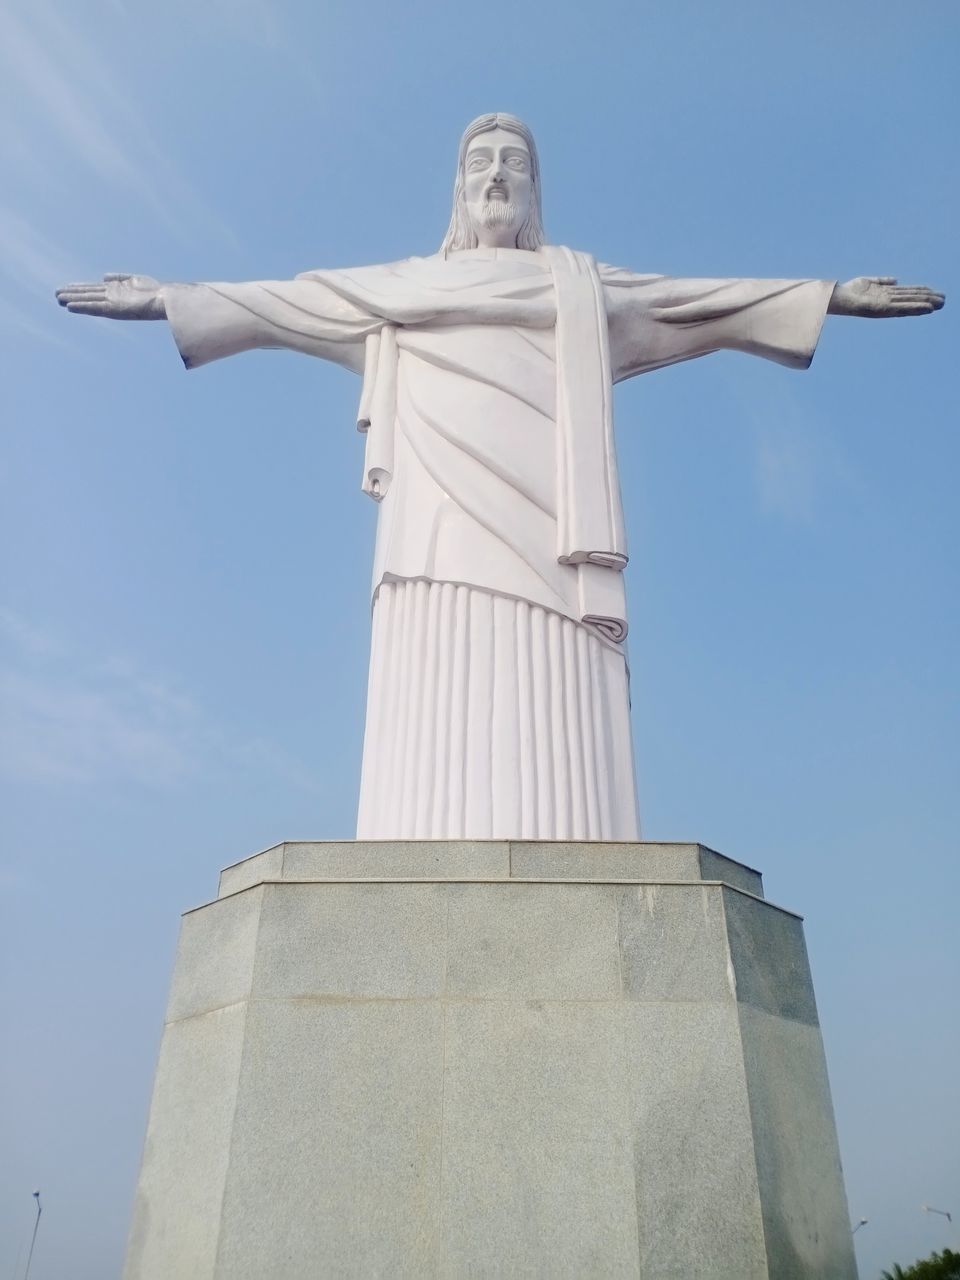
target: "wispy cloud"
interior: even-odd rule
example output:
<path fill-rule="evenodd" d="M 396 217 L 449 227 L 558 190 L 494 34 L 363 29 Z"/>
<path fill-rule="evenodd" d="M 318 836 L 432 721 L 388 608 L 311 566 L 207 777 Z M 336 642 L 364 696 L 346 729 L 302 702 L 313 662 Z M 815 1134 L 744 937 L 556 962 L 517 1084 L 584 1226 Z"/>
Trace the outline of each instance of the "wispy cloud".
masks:
<path fill-rule="evenodd" d="M 753 475 L 758 503 L 763 511 L 788 523 L 811 524 L 815 522 L 819 504 L 825 492 L 838 486 L 848 490 L 857 484 L 853 468 L 839 445 L 790 385 L 791 374 L 776 370 L 772 381 L 757 378 L 755 369 L 749 370 L 749 381 L 733 360 L 723 367 L 722 376 L 751 432 Z"/>
<path fill-rule="evenodd" d="M 221 219 L 183 177 L 147 127 L 130 86 L 124 83 L 124 71 L 102 56 L 84 34 L 84 24 L 70 22 L 46 0 L 32 0 L 17 13 L 12 4 L 0 8 L 0 68 L 7 85 L 8 117 L 12 103 L 17 107 L 0 140 L 5 160 L 30 164 L 37 151 L 47 154 L 47 178 L 66 188 L 77 164 L 112 188 L 129 190 L 177 235 L 189 240 L 189 227 L 198 222 L 236 240 Z M 60 166 L 52 159 L 51 141 L 60 157 Z"/>
<path fill-rule="evenodd" d="M 62 644 L 52 633 L 36 626 L 15 612 L 5 609 L 0 609 L 0 639 L 25 658 L 42 658 L 62 653 Z"/>
<path fill-rule="evenodd" d="M 778 424 L 767 424 L 757 430 L 754 448 L 754 475 L 761 506 L 766 511 L 796 522 L 809 522 L 813 519 L 819 478 L 817 464 L 810 441 L 801 437 Z"/>
<path fill-rule="evenodd" d="M 86 33 L 93 24 L 65 5 L 55 6 L 46 0 L 0 4 L 0 170 L 4 172 L 6 204 L 0 205 L 0 332 L 79 351 L 83 344 L 65 342 L 51 294 L 55 287 L 88 275 L 82 242 L 68 243 L 78 234 L 67 212 L 74 187 L 101 191 L 103 201 L 139 208 L 186 241 L 209 230 L 235 243 L 232 232 L 185 179 L 152 134 L 138 108 L 137 95 L 145 81 L 132 81 L 128 59 L 108 55 L 104 41 L 97 47 Z M 126 340 L 122 325 L 106 327 L 114 340 Z M 116 20 L 100 30 L 117 32 Z"/>
<path fill-rule="evenodd" d="M 43 323 L 25 310 L 0 298 L 0 332 L 11 335 L 22 334 L 65 350 L 74 350 L 74 346 L 56 332 L 49 322 Z"/>
<path fill-rule="evenodd" d="M 301 789 L 316 790 L 316 782 L 305 768 L 270 741 L 237 734 L 217 724 L 191 696 L 171 682 L 143 670 L 127 657 L 82 658 L 60 637 L 14 613 L 0 612 L 0 774 L 17 781 L 50 786 L 128 782 L 163 789 L 240 771 L 274 775 Z"/>
<path fill-rule="evenodd" d="M 43 294 L 48 301 L 55 286 L 66 282 L 71 271 L 71 259 L 68 253 L 48 239 L 12 210 L 0 207 L 0 271 L 29 291 Z"/>
<path fill-rule="evenodd" d="M 275 48 L 287 47 L 277 6 L 268 0 L 209 0 L 209 11 L 221 27 L 235 37 L 261 48 L 265 45 Z"/>

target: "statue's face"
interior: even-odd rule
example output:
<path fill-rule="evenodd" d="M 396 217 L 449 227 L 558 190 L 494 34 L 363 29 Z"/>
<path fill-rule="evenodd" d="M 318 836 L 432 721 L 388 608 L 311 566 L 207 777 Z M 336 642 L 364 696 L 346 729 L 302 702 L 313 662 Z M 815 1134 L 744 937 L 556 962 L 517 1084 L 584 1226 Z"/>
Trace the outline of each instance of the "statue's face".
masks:
<path fill-rule="evenodd" d="M 469 145 L 464 161 L 464 195 L 471 222 L 481 246 L 515 246 L 517 233 L 529 214 L 532 195 L 532 166 L 529 150 L 520 136 L 499 127 L 476 136 Z"/>

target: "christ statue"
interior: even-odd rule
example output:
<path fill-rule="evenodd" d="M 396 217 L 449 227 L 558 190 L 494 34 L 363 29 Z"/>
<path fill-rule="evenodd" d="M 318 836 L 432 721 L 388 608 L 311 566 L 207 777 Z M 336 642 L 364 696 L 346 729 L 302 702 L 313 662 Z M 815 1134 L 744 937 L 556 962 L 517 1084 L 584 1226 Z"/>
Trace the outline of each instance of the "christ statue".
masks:
<path fill-rule="evenodd" d="M 357 837 L 363 839 L 445 839 L 638 840 L 639 830 L 630 725 L 624 575 L 627 553 L 612 421 L 612 387 L 623 379 L 723 349 L 739 350 L 803 370 L 812 360 L 825 314 L 891 318 L 927 314 L 943 306 L 943 294 L 886 277 L 860 277 L 850 281 L 680 278 L 643 274 L 594 262 L 589 254 L 546 243 L 542 224 L 539 162 L 530 129 L 503 112 L 474 119 L 460 142 L 451 223 L 436 255 L 350 270 L 311 270 L 290 281 L 166 285 L 141 275 L 108 274 L 101 283 L 68 285 L 56 297 L 70 312 L 118 319 L 167 319 L 187 369 L 253 348 L 286 348 L 335 362 L 363 376 L 357 425 L 366 438 L 362 488 L 379 506 L 372 588 L 372 636 Z"/>

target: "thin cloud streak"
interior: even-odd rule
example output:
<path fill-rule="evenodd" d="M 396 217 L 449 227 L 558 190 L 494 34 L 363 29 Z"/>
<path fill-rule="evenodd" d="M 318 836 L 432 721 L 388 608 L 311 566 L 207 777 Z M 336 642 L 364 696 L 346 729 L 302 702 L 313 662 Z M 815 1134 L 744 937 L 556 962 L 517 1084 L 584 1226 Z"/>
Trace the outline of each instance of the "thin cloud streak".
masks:
<path fill-rule="evenodd" d="M 723 380 L 737 402 L 739 412 L 752 433 L 752 463 L 755 492 L 761 510 L 788 523 L 806 525 L 815 524 L 819 505 L 827 491 L 840 487 L 849 492 L 859 487 L 851 462 L 788 385 L 790 375 L 778 376 L 775 394 L 765 394 L 755 371 L 750 383 L 746 383 L 732 360 L 723 371 Z"/>
<path fill-rule="evenodd" d="M 55 286 L 66 282 L 71 271 L 71 255 L 61 247 L 53 243 L 12 210 L 0 206 L 0 272 L 30 291 L 41 293 L 49 299 Z"/>
<path fill-rule="evenodd" d="M 817 464 L 809 441 L 801 439 L 793 432 L 779 425 L 768 424 L 758 429 L 754 446 L 754 477 L 762 509 L 795 522 L 812 523 L 815 511 L 818 483 Z"/>
<path fill-rule="evenodd" d="M 12 336 L 21 335 L 43 342 L 63 350 L 76 351 L 75 345 L 49 328 L 40 323 L 25 311 L 0 298 L 0 331 Z"/>
<path fill-rule="evenodd" d="M 30 145 L 30 134 L 38 124 L 56 138 L 71 163 L 78 162 L 112 186 L 133 191 L 146 206 L 182 240 L 189 241 L 188 227 L 198 221 L 237 244 L 236 236 L 185 181 L 151 135 L 129 93 L 125 92 L 111 66 L 102 59 L 77 28 L 69 25 L 42 0 L 35 0 L 27 19 L 16 16 L 9 8 L 0 13 L 0 61 L 10 86 L 19 85 L 17 131 L 8 128 L 4 146 L 8 161 L 50 148 Z"/>
<path fill-rule="evenodd" d="M 272 742 L 257 738 L 245 738 L 217 724 L 190 696 L 125 657 L 91 661 L 78 657 L 60 637 L 7 610 L 0 613 L 0 774 L 12 781 L 50 787 L 131 782 L 153 789 L 167 789 L 224 776 L 272 774 L 310 793 L 319 789 L 311 773 Z"/>
<path fill-rule="evenodd" d="M 85 344 L 80 335 L 88 331 L 77 326 L 61 327 L 65 315 L 54 303 L 54 290 L 82 274 L 77 266 L 78 256 L 44 236 L 12 210 L 0 206 L 0 278 L 6 277 L 18 299 L 0 298 L 0 331 L 10 334 L 26 336 L 74 353 L 79 358 L 100 363 L 109 358 L 101 343 Z M 101 327 L 115 341 L 128 342 L 131 338 L 122 325 L 106 322 Z"/>

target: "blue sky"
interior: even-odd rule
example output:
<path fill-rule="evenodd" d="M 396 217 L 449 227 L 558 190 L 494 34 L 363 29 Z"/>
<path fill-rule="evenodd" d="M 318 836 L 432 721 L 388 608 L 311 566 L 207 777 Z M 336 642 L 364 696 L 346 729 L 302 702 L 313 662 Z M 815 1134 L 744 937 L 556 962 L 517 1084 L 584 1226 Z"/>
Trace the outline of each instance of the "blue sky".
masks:
<path fill-rule="evenodd" d="M 958 8 L 954 3 L 756 3 L 430 4 L 92 0 L 10 0 L 0 15 L 0 311 L 3 419 L 0 662 L 4 948 L 0 1274 L 22 1268 L 37 1185 L 46 1205 L 31 1277 L 97 1280 L 120 1269 L 180 911 L 213 896 L 218 868 L 277 840 L 351 835 L 359 779 L 374 508 L 359 492 L 361 447 L 352 424 L 358 388 L 350 374 L 289 353 L 257 352 L 185 375 L 164 325 L 113 325 L 60 312 L 53 287 L 123 269 L 179 280 L 281 278 L 311 267 L 379 262 L 434 251 L 446 225 L 458 133 L 475 113 L 502 108 L 528 119 L 541 145 L 547 234 L 612 264 L 682 275 L 837 277 L 882 273 L 943 288 L 955 301 L 936 317 L 884 322 L 830 318 L 809 374 L 730 353 L 640 378 L 618 391 L 617 426 L 628 520 L 634 719 L 642 816 L 647 838 L 698 839 L 763 870 L 769 898 L 805 914 L 850 1201 L 863 1277 L 952 1242 L 945 1220 L 920 1213 L 922 1202 L 960 1212 L 957 1124 L 957 514 Z"/>

